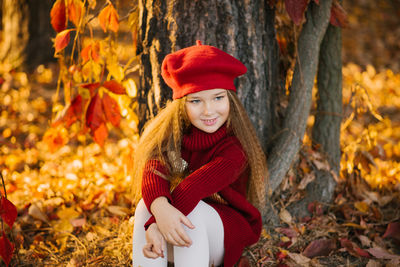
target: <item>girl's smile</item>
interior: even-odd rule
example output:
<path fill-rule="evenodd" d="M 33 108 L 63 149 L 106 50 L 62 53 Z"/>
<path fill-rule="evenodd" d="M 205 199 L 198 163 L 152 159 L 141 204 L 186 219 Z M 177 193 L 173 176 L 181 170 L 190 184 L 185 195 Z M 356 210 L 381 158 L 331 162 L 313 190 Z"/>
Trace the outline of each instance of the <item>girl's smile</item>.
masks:
<path fill-rule="evenodd" d="M 229 115 L 230 106 L 229 105 L 229 101 L 226 89 L 213 89 L 209 90 L 205 90 L 187 95 L 185 106 L 186 112 L 189 119 L 192 124 L 199 129 L 203 131 L 208 133 L 212 133 L 218 130 L 226 121 Z"/>

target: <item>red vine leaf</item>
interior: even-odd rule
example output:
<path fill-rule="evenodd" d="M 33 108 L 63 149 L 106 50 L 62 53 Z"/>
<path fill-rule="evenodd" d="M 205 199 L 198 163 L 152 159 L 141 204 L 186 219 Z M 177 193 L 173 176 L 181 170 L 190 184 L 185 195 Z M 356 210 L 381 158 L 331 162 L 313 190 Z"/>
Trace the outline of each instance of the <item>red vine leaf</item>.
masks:
<path fill-rule="evenodd" d="M 285 6 L 286 10 L 290 17 L 296 25 L 300 25 L 303 19 L 304 15 L 308 2 L 308 0 L 285 0 Z"/>
<path fill-rule="evenodd" d="M 99 55 L 100 47 L 98 42 L 95 42 L 88 45 L 84 48 L 83 48 L 81 52 L 81 56 L 83 60 L 82 64 L 85 64 L 87 61 L 92 60 L 96 62 L 96 63 L 99 62 L 100 57 Z"/>
<path fill-rule="evenodd" d="M 86 113 L 86 126 L 92 130 L 93 133 L 104 121 L 104 113 L 103 111 L 101 99 L 98 93 L 96 93 L 92 98 Z"/>
<path fill-rule="evenodd" d="M 105 33 L 106 32 L 108 27 L 111 31 L 117 32 L 119 27 L 119 19 L 118 14 L 113 5 L 109 4 L 101 11 L 98 17 L 100 25 Z"/>
<path fill-rule="evenodd" d="M 87 89 L 90 91 L 90 95 L 93 97 L 96 91 L 96 88 L 97 90 L 100 86 L 100 83 L 96 82 L 97 83 L 89 83 L 80 85 L 80 87 Z"/>
<path fill-rule="evenodd" d="M 337 0 L 332 3 L 331 11 L 330 22 L 330 23 L 335 26 L 344 28 L 348 26 L 348 17 L 347 13 Z"/>
<path fill-rule="evenodd" d="M 63 31 L 62 31 L 56 35 L 55 42 L 55 54 L 56 54 L 65 48 L 68 44 L 70 40 L 70 32 L 74 29 L 68 29 Z"/>
<path fill-rule="evenodd" d="M 4 222 L 8 224 L 10 228 L 12 227 L 17 217 L 17 210 L 14 204 L 4 197 L 2 196 L 0 199 L 0 215 Z"/>
<path fill-rule="evenodd" d="M 126 94 L 126 91 L 124 87 L 119 83 L 114 80 L 110 80 L 112 81 L 108 81 L 104 82 L 103 87 L 107 88 L 107 89 L 116 94 Z"/>
<path fill-rule="evenodd" d="M 8 266 L 11 260 L 13 254 L 14 248 L 14 246 L 7 238 L 4 231 L 2 232 L 2 236 L 0 239 L 0 255 L 7 266 Z"/>
<path fill-rule="evenodd" d="M 51 20 L 51 24 L 53 28 L 56 32 L 60 32 L 66 29 L 66 9 L 64 0 L 57 0 L 54 4 L 51 10 L 50 14 Z"/>
<path fill-rule="evenodd" d="M 106 139 L 107 139 L 108 135 L 108 130 L 105 123 L 104 122 L 100 124 L 100 125 L 92 134 L 95 141 L 97 143 L 101 146 L 103 146 Z"/>
<path fill-rule="evenodd" d="M 67 127 L 71 126 L 74 122 L 80 119 L 83 111 L 84 104 L 85 104 L 87 100 L 86 99 L 83 101 L 82 97 L 79 93 L 72 101 L 66 112 L 66 113 L 63 119 L 64 120 Z"/>
<path fill-rule="evenodd" d="M 82 16 L 83 12 L 83 6 L 84 8 L 82 1 L 78 0 L 70 0 L 68 6 L 68 19 L 72 22 L 77 26 L 78 26 Z"/>
<path fill-rule="evenodd" d="M 119 124 L 121 119 L 120 110 L 118 104 L 115 99 L 114 99 L 111 97 L 106 93 L 104 93 L 103 96 L 102 100 L 103 108 L 105 115 L 105 116 L 109 122 L 110 121 L 115 127 L 119 127 Z"/>

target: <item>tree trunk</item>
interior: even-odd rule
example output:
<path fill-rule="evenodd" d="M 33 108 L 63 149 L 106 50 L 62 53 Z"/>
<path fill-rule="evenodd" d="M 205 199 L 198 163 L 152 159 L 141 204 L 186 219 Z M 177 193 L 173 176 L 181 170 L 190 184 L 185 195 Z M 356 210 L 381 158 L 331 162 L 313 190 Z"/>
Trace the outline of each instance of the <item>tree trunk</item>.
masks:
<path fill-rule="evenodd" d="M 338 175 L 340 170 L 340 127 L 342 115 L 342 77 L 341 44 L 341 29 L 335 26 L 329 25 L 321 45 L 320 55 L 317 78 L 318 91 L 317 106 L 317 112 L 315 118 L 315 122 L 312 131 L 312 140 L 314 145 L 327 159 L 333 171 Z M 291 214 L 297 217 L 303 217 L 308 215 L 307 204 L 316 201 L 323 203 L 330 203 L 333 197 L 336 183 L 331 172 L 327 170 L 321 170 L 315 169 L 316 179 L 311 183 L 307 185 L 305 198 L 291 206 L 289 210 Z"/>
<path fill-rule="evenodd" d="M 51 37 L 54 33 L 51 28 L 50 21 L 50 11 L 52 4 L 52 0 L 2 0 L 2 27 L 3 29 L 2 44 L 0 51 L 0 60 L 6 66 L 4 71 L 23 67 L 30 71 L 38 65 L 54 60 L 53 55 L 54 52 L 52 46 Z"/>
<path fill-rule="evenodd" d="M 293 75 L 292 85 L 290 89 L 289 103 L 287 108 L 281 133 L 274 145 L 270 156 L 268 162 L 270 178 L 269 189 L 273 192 L 278 188 L 297 155 L 305 133 L 307 119 L 309 115 L 311 103 L 312 90 L 317 70 L 320 47 L 323 38 L 329 23 L 332 0 L 326 0 L 316 4 L 310 1 L 306 15 L 306 23 L 304 24 L 298 40 L 298 53 L 297 60 Z M 277 222 L 276 215 L 268 205 L 265 220 L 274 225 Z"/>
<path fill-rule="evenodd" d="M 274 19 L 274 12 L 265 1 L 250 1 L 246 4 L 242 1 L 190 1 L 180 0 L 176 1 L 146 0 L 139 1 L 140 14 L 137 52 L 140 60 L 140 74 L 139 113 L 140 129 L 149 118 L 153 117 L 171 96 L 171 91 L 165 84 L 160 75 L 161 63 L 166 54 L 195 44 L 195 40 L 201 40 L 203 44 L 216 46 L 239 59 L 247 66 L 248 72 L 236 81 L 239 96 L 248 112 L 265 149 L 267 142 L 278 127 L 275 112 L 277 103 L 278 65 L 278 46 L 275 38 Z"/>
<path fill-rule="evenodd" d="M 25 62 L 26 56 L 24 52 L 29 38 L 28 26 L 29 22 L 28 18 L 29 14 L 27 0 L 2 0 L 2 22 L 3 28 L 2 45 L 0 51 L 0 59 L 4 65 L 5 71 L 17 68 Z"/>

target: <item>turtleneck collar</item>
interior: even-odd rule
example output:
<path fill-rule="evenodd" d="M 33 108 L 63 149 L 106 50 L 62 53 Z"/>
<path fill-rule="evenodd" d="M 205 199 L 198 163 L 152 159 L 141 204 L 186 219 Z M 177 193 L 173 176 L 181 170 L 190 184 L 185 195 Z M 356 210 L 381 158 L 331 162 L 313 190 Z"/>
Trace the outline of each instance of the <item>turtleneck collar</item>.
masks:
<path fill-rule="evenodd" d="M 182 142 L 182 146 L 186 149 L 192 151 L 196 151 L 205 150 L 210 148 L 220 141 L 222 138 L 226 137 L 227 133 L 227 128 L 225 123 L 217 131 L 213 133 L 207 133 L 193 126 L 190 127 L 190 132 L 183 136 Z"/>

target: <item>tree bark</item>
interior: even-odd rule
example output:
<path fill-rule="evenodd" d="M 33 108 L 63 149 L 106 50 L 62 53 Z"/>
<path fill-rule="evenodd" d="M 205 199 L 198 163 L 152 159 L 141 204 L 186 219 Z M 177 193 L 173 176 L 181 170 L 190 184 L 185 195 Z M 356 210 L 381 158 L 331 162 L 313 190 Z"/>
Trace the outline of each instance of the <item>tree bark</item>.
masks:
<path fill-rule="evenodd" d="M 265 1 L 254 0 L 245 2 L 229 0 L 221 1 L 190 1 L 180 0 L 176 1 L 146 0 L 140 0 L 139 5 L 140 10 L 137 52 L 140 60 L 140 87 L 138 112 L 141 129 L 146 121 L 157 114 L 158 110 L 165 105 L 166 100 L 171 98 L 171 91 L 165 84 L 160 75 L 161 63 L 166 54 L 176 51 L 182 48 L 194 45 L 196 40 L 201 40 L 203 44 L 216 46 L 239 59 L 247 66 L 248 72 L 236 81 L 239 96 L 248 112 L 265 150 L 267 142 L 278 127 L 278 120 L 276 115 L 278 75 L 278 47 L 275 36 L 274 19 L 274 12 Z"/>
<path fill-rule="evenodd" d="M 331 0 L 321 1 L 318 5 L 311 1 L 305 16 L 307 20 L 302 29 L 298 42 L 298 55 L 290 91 L 289 101 L 284 120 L 282 132 L 272 148 L 271 155 L 268 160 L 270 179 L 270 190 L 275 191 L 282 181 L 286 174 L 299 150 L 306 128 L 306 122 L 310 112 L 312 89 L 317 69 L 319 56 L 320 46 L 328 25 L 330 16 Z M 267 211 L 265 221 L 269 221 L 276 215 L 271 211 Z"/>
<path fill-rule="evenodd" d="M 0 59 L 6 67 L 5 71 L 18 68 L 22 68 L 30 71 L 38 65 L 54 60 L 51 37 L 54 33 L 51 28 L 50 21 L 50 10 L 53 2 L 49 0 L 2 0 L 2 24 L 3 30 L 2 45 L 0 51 Z"/>
<path fill-rule="evenodd" d="M 317 111 L 312 131 L 312 140 L 314 145 L 327 159 L 333 171 L 338 175 L 340 170 L 340 127 L 342 115 L 342 77 L 341 44 L 341 29 L 332 25 L 329 25 L 322 42 L 321 46 L 317 77 L 318 92 L 317 103 Z M 303 217 L 308 215 L 307 204 L 316 201 L 323 203 L 330 203 L 333 197 L 336 183 L 331 172 L 327 170 L 321 170 L 315 169 L 316 180 L 306 186 L 306 195 L 302 200 L 291 205 L 288 209 L 291 214 L 297 217 Z"/>
<path fill-rule="evenodd" d="M 0 59 L 5 67 L 5 71 L 17 68 L 25 62 L 26 58 L 24 51 L 26 47 L 29 38 L 28 27 L 28 20 L 29 12 L 27 2 L 27 0 L 2 0 L 2 21 L 3 31 L 2 44 L 0 52 Z"/>

